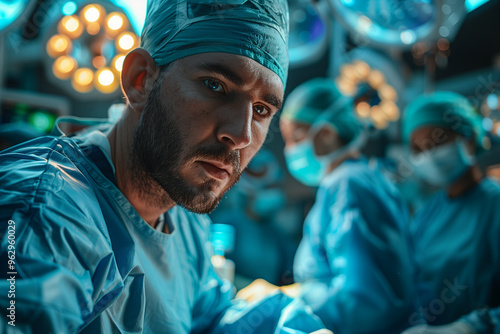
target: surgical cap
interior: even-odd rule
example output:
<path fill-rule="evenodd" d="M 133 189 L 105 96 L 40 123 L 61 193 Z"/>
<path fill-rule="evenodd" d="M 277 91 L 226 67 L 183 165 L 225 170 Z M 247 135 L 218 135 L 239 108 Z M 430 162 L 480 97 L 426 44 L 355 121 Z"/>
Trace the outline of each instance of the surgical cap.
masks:
<path fill-rule="evenodd" d="M 430 95 L 424 95 L 420 96 L 410 103 L 406 108 L 403 120 L 403 140 L 407 143 L 410 141 L 412 133 L 418 129 L 427 126 L 435 126 L 451 130 L 466 137 L 470 137 L 475 136 L 478 146 L 481 147 L 482 138 L 484 134 L 481 124 L 481 120 L 478 114 L 474 110 L 468 99 L 458 93 L 443 91 L 441 92 L 436 92 Z"/>
<path fill-rule="evenodd" d="M 285 86 L 288 69 L 288 7 L 287 0 L 149 0 L 147 14 L 141 38 L 141 47 L 149 52 L 158 66 L 166 65 L 177 59 L 196 54 L 212 52 L 221 52 L 247 56 L 276 73 L 280 78 Z"/>
<path fill-rule="evenodd" d="M 338 134 L 344 142 L 348 143 L 360 132 L 363 126 L 357 119 L 354 113 L 353 103 L 352 99 L 341 94 L 333 80 L 324 78 L 315 78 L 300 85 L 291 92 L 287 98 L 281 116 L 282 119 L 288 119 L 295 122 L 311 125 L 321 122 L 326 122 L 332 125 L 336 130 Z"/>

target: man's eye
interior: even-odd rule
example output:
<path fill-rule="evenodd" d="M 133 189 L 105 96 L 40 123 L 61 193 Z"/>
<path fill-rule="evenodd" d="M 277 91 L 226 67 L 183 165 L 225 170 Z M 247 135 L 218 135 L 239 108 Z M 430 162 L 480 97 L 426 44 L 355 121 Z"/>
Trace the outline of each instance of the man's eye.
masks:
<path fill-rule="evenodd" d="M 265 107 L 261 105 L 256 105 L 258 106 L 254 106 L 254 109 L 256 113 L 260 116 L 265 117 L 269 115 L 270 115 L 270 111 Z"/>
<path fill-rule="evenodd" d="M 205 79 L 203 82 L 209 89 L 215 92 L 224 92 L 224 90 L 222 84 L 218 81 L 214 79 Z"/>

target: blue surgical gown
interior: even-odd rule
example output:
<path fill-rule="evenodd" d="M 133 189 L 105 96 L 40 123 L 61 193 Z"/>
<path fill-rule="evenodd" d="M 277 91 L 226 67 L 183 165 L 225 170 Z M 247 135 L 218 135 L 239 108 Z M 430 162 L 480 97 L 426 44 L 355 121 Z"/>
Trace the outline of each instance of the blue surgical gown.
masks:
<path fill-rule="evenodd" d="M 408 248 L 403 233 L 403 227 L 408 221 L 408 213 L 396 188 L 385 177 L 376 165 L 363 158 L 358 160 L 346 160 L 323 180 L 317 192 L 316 200 L 305 221 L 303 237 L 295 258 L 294 275 L 296 281 L 302 282 L 302 296 L 327 326 L 337 334 L 366 333 L 397 333 L 408 326 L 408 317 L 413 309 L 411 275 Z"/>
<path fill-rule="evenodd" d="M 487 306 L 491 308 L 500 306 L 500 186 L 490 179 L 484 179 L 481 183 L 459 197 L 449 198 L 444 190 L 438 192 L 417 212 L 410 226 L 411 252 L 416 266 L 415 279 L 420 309 L 410 318 L 413 323 L 420 321 L 435 325 L 440 325 L 452 322 L 474 310 Z"/>
<path fill-rule="evenodd" d="M 2 225 L 1 261 L 3 269 L 0 273 L 0 308 L 4 310 L 14 301 L 15 327 L 8 324 L 12 319 L 3 314 L 0 318 L 0 332 L 5 333 L 272 333 L 300 333 L 321 328 L 321 322 L 306 309 L 283 295 L 276 294 L 255 305 L 244 305 L 231 301 L 232 287 L 217 277 L 211 264 L 207 233 L 210 222 L 206 215 L 197 215 L 177 206 L 167 212 L 165 217 L 172 233 L 166 234 L 154 229 L 144 221 L 121 192 L 84 153 L 79 145 L 85 141 L 81 138 L 55 137 L 42 137 L 0 153 L 0 221 Z M 7 269 L 9 222 L 15 226 L 15 268 Z M 15 270 L 14 296 L 7 294 L 12 285 L 7 280 Z"/>

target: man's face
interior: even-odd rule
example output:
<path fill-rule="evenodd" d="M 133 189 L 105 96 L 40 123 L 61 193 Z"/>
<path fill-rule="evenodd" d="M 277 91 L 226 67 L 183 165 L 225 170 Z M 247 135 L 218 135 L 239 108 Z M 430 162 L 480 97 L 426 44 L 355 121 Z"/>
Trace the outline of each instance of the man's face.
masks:
<path fill-rule="evenodd" d="M 149 96 L 148 102 L 142 113 L 134 138 L 132 163 L 134 170 L 155 181 L 166 193 L 171 200 L 193 212 L 206 213 L 211 211 L 215 208 L 225 192 L 239 179 L 242 171 L 260 148 L 266 136 L 272 117 L 281 107 L 283 95 L 283 86 L 278 76 L 273 72 L 247 57 L 223 53 L 205 53 L 184 58 L 174 62 L 165 70 L 161 72 Z M 149 189 L 141 189 L 142 193 L 147 193 Z M 140 183 L 147 188 L 148 182 Z"/>

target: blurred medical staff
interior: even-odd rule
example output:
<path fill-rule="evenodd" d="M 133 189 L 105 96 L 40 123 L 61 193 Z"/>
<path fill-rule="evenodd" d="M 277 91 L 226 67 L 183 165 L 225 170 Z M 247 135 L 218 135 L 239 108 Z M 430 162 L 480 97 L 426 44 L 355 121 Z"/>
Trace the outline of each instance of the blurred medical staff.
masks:
<path fill-rule="evenodd" d="M 427 183 L 441 188 L 416 214 L 410 225 L 411 251 L 416 268 L 415 277 L 420 309 L 409 319 L 414 324 L 421 322 L 437 326 L 418 325 L 404 333 L 493 333 L 493 323 L 500 320 L 498 310 L 489 312 L 488 307 L 498 307 L 500 303 L 500 187 L 494 182 L 482 176 L 475 162 L 475 156 L 481 148 L 482 131 L 479 118 L 466 98 L 458 94 L 450 92 L 437 92 L 431 95 L 419 97 L 408 106 L 403 121 L 403 139 L 412 149 L 410 160 L 417 175 Z"/>
<path fill-rule="evenodd" d="M 280 125 L 285 144 L 285 156 L 289 172 L 303 184 L 314 187 L 319 186 L 315 203 L 306 218 L 301 242 L 294 261 L 294 279 L 301 283 L 300 294 L 327 326 L 337 334 L 356 333 L 396 333 L 407 327 L 409 316 L 412 312 L 411 277 L 408 250 L 402 231 L 408 220 L 408 213 L 396 188 L 381 173 L 375 161 L 369 160 L 360 154 L 359 149 L 363 141 L 363 128 L 354 115 L 352 100 L 341 95 L 332 80 L 317 78 L 300 85 L 288 97 L 281 116 Z"/>

